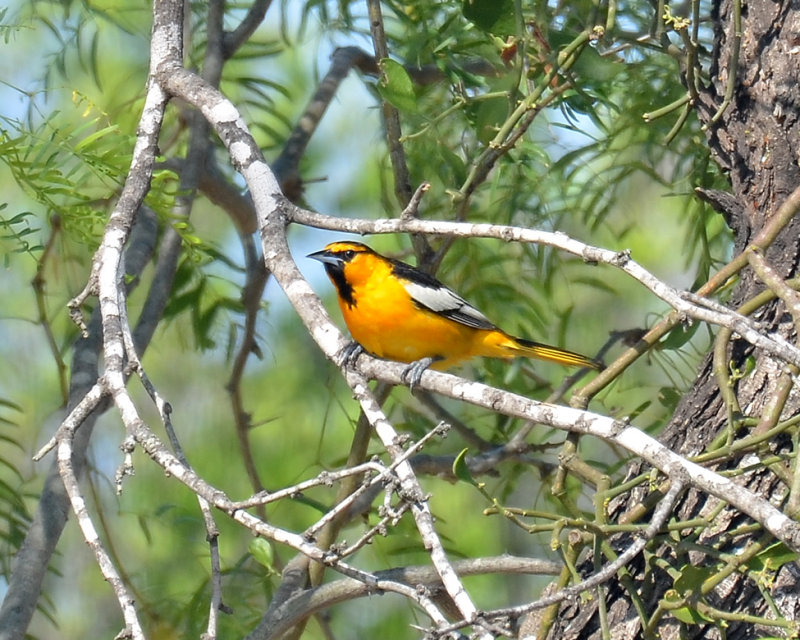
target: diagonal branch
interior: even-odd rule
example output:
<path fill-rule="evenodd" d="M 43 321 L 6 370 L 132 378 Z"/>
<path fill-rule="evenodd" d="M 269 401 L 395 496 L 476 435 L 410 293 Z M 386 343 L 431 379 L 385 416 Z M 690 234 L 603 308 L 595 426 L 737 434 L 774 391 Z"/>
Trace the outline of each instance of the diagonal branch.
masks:
<path fill-rule="evenodd" d="M 800 362 L 800 351 L 783 340 L 763 336 L 749 320 L 733 312 L 724 313 L 699 307 L 685 299 L 678 291 L 659 280 L 625 254 L 590 246 L 561 234 L 498 225 L 432 222 L 420 220 L 338 220 L 305 212 L 293 206 L 282 196 L 274 176 L 266 164 L 234 106 L 221 95 L 188 72 L 172 72 L 165 80 L 171 88 L 196 103 L 228 147 L 234 162 L 250 188 L 259 218 L 265 262 L 287 295 L 314 339 L 330 359 L 335 360 L 346 342 L 293 262 L 285 240 L 284 227 L 289 220 L 312 225 L 364 233 L 414 232 L 502 238 L 507 241 L 536 242 L 559 248 L 593 262 L 603 262 L 619 267 L 677 309 L 693 317 L 731 327 L 756 345 L 791 362 Z M 484 407 L 570 431 L 591 434 L 620 445 L 669 475 L 677 474 L 691 484 L 731 504 L 750 516 L 793 549 L 800 549 L 800 527 L 766 501 L 722 476 L 684 459 L 634 427 L 593 413 L 541 403 L 442 373 L 429 371 L 424 374 L 422 387 Z M 401 383 L 401 366 L 366 358 L 361 370 L 368 375 L 395 384 Z"/>
<path fill-rule="evenodd" d="M 0 639 L 7 640 L 24 637 L 38 602 L 45 573 L 67 520 L 70 504 L 56 464 L 54 463 L 44 484 L 35 516 L 15 559 L 15 567 L 0 609 Z M 75 345 L 70 382 L 70 411 L 79 408 L 98 381 L 98 363 L 102 330 L 100 312 L 96 309 L 88 323 L 80 322 L 85 330 Z M 125 256 L 128 276 L 132 278 L 131 287 L 135 286 L 141 274 L 151 257 L 157 234 L 157 221 L 152 211 L 144 207 L 139 210 Z M 95 406 L 91 412 L 81 417 L 81 428 L 77 433 L 72 451 L 74 472 L 80 477 L 85 465 L 85 455 L 95 422 L 110 405 L 105 398 Z M 152 135 L 153 111 L 159 108 L 155 95 L 162 93 L 156 88 L 148 92 L 147 118 L 140 129 L 134 162 L 143 167 L 142 156 L 155 152 L 156 148 Z M 125 201 L 131 202 L 132 189 L 145 190 L 150 180 L 136 173 L 125 195 Z M 138 348 L 143 349 L 149 341 L 153 331 L 143 331 Z M 81 316 L 76 305 L 74 317 Z"/>
<path fill-rule="evenodd" d="M 618 571 L 624 567 L 643 551 L 646 544 L 656 536 L 667 520 L 672 512 L 672 508 L 684 487 L 682 482 L 673 480 L 667 493 L 656 507 L 649 525 L 618 557 L 600 570 L 579 583 L 529 603 L 513 607 L 485 612 L 483 615 L 487 618 L 517 618 L 521 615 L 559 603 L 595 588 L 611 579 Z M 438 638 L 441 634 L 467 626 L 469 622 L 465 620 L 455 623 L 444 630 L 436 630 L 433 636 Z"/>
<path fill-rule="evenodd" d="M 98 565 L 105 579 L 111 586 L 118 600 L 125 624 L 125 630 L 118 637 L 132 638 L 132 640 L 144 640 L 145 636 L 138 618 L 133 598 L 124 583 L 109 554 L 105 549 L 86 506 L 73 464 L 74 431 L 81 423 L 73 420 L 68 423 L 68 427 L 61 430 L 57 450 L 57 459 L 60 473 L 68 494 L 72 508 L 87 544 L 94 554 Z"/>
<path fill-rule="evenodd" d="M 699 304 L 694 297 L 670 286 L 640 265 L 625 251 L 614 251 L 586 244 L 559 232 L 550 232 L 504 225 L 408 219 L 381 219 L 375 220 L 339 218 L 313 212 L 292 206 L 288 215 L 292 222 L 314 227 L 361 234 L 404 233 L 423 233 L 474 238 L 494 238 L 509 242 L 531 243 L 552 247 L 577 256 L 591 264 L 597 263 L 606 264 L 619 269 L 639 282 L 659 298 L 685 317 L 711 323 L 730 329 L 755 346 L 787 362 L 800 366 L 800 350 L 778 334 L 764 335 L 757 323 L 736 312 L 707 301 Z"/>
<path fill-rule="evenodd" d="M 327 609 L 339 603 L 371 595 L 372 591 L 367 585 L 356 580 L 345 578 L 304 590 L 288 599 L 268 620 L 269 630 L 268 634 L 263 636 L 263 640 L 269 640 L 280 637 L 283 632 L 313 613 Z M 451 564 L 459 577 L 492 574 L 508 574 L 551 575 L 557 573 L 561 568 L 558 563 L 526 558 L 503 555 L 504 556 L 456 560 Z M 426 566 L 412 566 L 375 572 L 376 577 L 391 580 L 412 586 L 419 585 L 431 588 L 441 587 L 440 579 L 434 568 Z"/>
<path fill-rule="evenodd" d="M 477 616 L 477 609 L 467 593 L 448 559 L 435 528 L 433 518 L 427 503 L 427 497 L 423 491 L 410 463 L 403 460 L 396 468 L 396 473 L 402 488 L 404 500 L 410 504 L 412 513 L 424 545 L 448 593 L 464 618 L 472 621 Z M 346 379 L 360 405 L 362 410 L 385 447 L 393 459 L 402 459 L 404 451 L 398 444 L 398 435 L 371 392 L 365 378 L 359 373 L 352 370 L 345 370 Z"/>

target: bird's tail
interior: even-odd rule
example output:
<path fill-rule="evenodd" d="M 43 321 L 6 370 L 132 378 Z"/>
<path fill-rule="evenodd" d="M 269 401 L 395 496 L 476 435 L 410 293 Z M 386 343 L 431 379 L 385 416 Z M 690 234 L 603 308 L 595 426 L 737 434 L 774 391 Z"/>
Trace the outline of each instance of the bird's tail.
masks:
<path fill-rule="evenodd" d="M 517 355 L 536 358 L 556 362 L 565 365 L 587 367 L 598 370 L 602 369 L 603 365 L 599 362 L 593 359 L 575 352 L 544 344 L 520 338 L 511 338 L 515 344 L 511 348 Z"/>
<path fill-rule="evenodd" d="M 494 356 L 507 357 L 530 357 L 559 363 L 564 365 L 573 366 L 588 367 L 599 371 L 604 368 L 603 364 L 593 359 L 575 352 L 521 338 L 511 336 L 499 331 L 494 331 L 487 342 L 493 342 L 492 347 L 502 350 L 503 354 L 495 352 Z"/>

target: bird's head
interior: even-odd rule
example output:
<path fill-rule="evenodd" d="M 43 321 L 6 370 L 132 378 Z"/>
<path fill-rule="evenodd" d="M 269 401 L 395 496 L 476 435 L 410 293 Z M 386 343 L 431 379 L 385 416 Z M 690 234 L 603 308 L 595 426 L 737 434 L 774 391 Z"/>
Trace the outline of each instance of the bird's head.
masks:
<path fill-rule="evenodd" d="M 359 285 L 368 279 L 377 264 L 381 263 L 380 257 L 372 249 L 365 245 L 357 242 L 342 241 L 329 244 L 322 250 L 312 253 L 307 256 L 323 263 L 327 274 L 337 289 L 341 300 L 350 305 L 354 304 L 354 296 L 353 287 Z"/>
<path fill-rule="evenodd" d="M 366 263 L 365 257 L 378 255 L 369 247 L 359 242 L 340 241 L 328 244 L 323 250 L 309 254 L 308 257 L 322 262 L 329 276 L 333 279 L 336 274 L 344 275 L 346 271 L 352 274 L 359 270 L 358 266 Z"/>

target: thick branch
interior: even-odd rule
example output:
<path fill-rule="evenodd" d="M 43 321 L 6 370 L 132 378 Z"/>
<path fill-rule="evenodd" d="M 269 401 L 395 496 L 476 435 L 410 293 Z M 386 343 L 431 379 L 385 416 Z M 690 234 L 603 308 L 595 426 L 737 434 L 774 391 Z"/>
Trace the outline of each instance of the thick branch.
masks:
<path fill-rule="evenodd" d="M 249 640 L 268 640 L 279 637 L 283 632 L 307 616 L 340 603 L 375 594 L 368 586 L 359 581 L 345 578 L 328 583 L 315 588 L 305 590 L 291 597 L 268 618 L 259 625 L 260 635 L 254 631 Z M 526 558 L 504 555 L 499 557 L 459 560 L 453 562 L 453 569 L 460 577 L 491 574 L 521 574 L 552 575 L 557 574 L 561 567 L 558 563 Z M 441 582 L 438 574 L 432 566 L 418 566 L 392 569 L 375 572 L 376 577 L 412 586 L 441 587 Z"/>
<path fill-rule="evenodd" d="M 494 238 L 509 242 L 523 242 L 553 247 L 580 257 L 588 263 L 606 264 L 619 269 L 635 279 L 678 312 L 690 318 L 726 327 L 737 333 L 748 342 L 785 361 L 800 366 L 800 350 L 779 335 L 764 335 L 756 323 L 747 318 L 712 301 L 691 296 L 666 284 L 631 258 L 628 252 L 617 252 L 589 245 L 574 239 L 561 232 L 549 232 L 511 226 L 482 223 L 476 224 L 459 222 L 433 221 L 407 218 L 369 220 L 365 219 L 339 218 L 292 207 L 289 214 L 291 221 L 313 227 L 363 234 L 400 233 L 416 233 L 437 234 L 469 238 Z"/>

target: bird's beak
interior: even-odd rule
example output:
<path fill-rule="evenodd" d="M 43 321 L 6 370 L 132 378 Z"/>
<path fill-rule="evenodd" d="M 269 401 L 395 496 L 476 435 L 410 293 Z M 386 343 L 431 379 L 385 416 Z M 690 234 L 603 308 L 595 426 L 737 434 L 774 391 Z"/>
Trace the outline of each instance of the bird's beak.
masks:
<path fill-rule="evenodd" d="M 317 260 L 325 264 L 338 265 L 342 263 L 342 261 L 340 257 L 326 250 L 322 250 L 307 255 L 306 257 Z"/>

